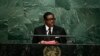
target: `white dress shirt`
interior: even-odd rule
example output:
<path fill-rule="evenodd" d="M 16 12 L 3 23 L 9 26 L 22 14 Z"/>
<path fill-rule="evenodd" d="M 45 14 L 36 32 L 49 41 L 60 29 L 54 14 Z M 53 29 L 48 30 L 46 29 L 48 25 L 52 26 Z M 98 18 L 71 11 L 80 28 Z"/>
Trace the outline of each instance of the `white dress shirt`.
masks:
<path fill-rule="evenodd" d="M 49 27 L 46 25 L 45 24 L 46 29 L 46 33 L 48 36 L 49 31 Z M 51 34 L 53 31 L 53 27 L 51 27 Z"/>

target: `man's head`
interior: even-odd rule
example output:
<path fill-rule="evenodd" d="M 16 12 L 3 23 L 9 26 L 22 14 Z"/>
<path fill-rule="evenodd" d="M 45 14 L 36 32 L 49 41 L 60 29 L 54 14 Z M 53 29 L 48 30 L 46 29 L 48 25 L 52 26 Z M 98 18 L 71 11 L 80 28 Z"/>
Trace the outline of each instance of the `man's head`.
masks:
<path fill-rule="evenodd" d="M 55 23 L 55 19 L 54 14 L 50 12 L 46 12 L 43 17 L 44 17 L 45 24 L 49 27 L 52 27 Z"/>

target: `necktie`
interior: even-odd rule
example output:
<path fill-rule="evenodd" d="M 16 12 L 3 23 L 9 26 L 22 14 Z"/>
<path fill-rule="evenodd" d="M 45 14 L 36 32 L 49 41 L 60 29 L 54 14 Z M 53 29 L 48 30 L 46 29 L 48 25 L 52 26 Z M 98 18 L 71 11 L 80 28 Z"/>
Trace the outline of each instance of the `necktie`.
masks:
<path fill-rule="evenodd" d="M 48 35 L 51 35 L 51 27 L 49 27 L 49 28 L 48 31 L 49 29 Z"/>
<path fill-rule="evenodd" d="M 52 35 L 50 26 L 49 28 L 49 32 L 48 35 Z M 47 37 L 50 39 L 48 40 L 54 40 L 52 36 Z"/>

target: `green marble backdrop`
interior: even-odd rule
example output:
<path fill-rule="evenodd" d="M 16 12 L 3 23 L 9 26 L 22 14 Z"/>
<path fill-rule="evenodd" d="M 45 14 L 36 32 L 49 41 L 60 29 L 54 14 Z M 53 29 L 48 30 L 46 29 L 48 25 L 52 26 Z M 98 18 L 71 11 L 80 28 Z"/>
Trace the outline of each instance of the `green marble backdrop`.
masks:
<path fill-rule="evenodd" d="M 32 38 L 34 27 L 36 27 L 43 24 L 43 17 L 42 17 L 45 12 L 50 11 L 48 12 L 53 12 L 55 14 L 57 21 L 56 19 L 56 24 L 65 28 L 66 31 L 70 37 L 69 40 L 74 41 L 76 45 L 77 44 L 100 44 L 100 22 L 99 24 L 100 18 L 100 0 L 0 0 L 0 43 L 8 43 L 13 44 L 11 43 L 17 44 L 32 43 Z"/>

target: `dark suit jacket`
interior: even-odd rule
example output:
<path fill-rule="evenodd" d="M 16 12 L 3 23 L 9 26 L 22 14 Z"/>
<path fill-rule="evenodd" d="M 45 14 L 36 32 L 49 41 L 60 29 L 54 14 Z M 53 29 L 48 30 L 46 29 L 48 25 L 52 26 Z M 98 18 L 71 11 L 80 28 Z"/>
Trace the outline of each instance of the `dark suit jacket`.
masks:
<path fill-rule="evenodd" d="M 40 42 L 40 41 L 50 37 L 49 35 L 49 37 L 45 36 L 47 37 L 43 36 L 36 36 L 39 35 L 46 35 L 46 32 L 45 25 L 41 25 L 43 26 L 36 27 L 34 30 L 34 35 L 32 41 L 32 43 L 36 43 Z M 66 33 L 64 29 L 64 28 L 57 26 L 54 25 L 52 35 L 66 35 Z M 54 39 L 60 43 L 66 43 L 67 41 L 66 37 L 63 37 L 55 38 L 55 36 L 52 38 Z"/>

